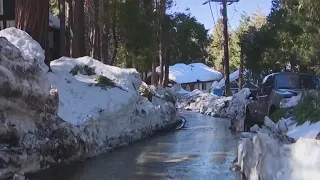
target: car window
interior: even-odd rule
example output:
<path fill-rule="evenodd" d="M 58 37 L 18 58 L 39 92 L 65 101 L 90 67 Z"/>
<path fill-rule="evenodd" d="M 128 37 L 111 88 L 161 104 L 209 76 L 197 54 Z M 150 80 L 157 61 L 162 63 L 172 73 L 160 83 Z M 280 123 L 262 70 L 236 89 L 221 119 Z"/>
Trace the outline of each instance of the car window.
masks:
<path fill-rule="evenodd" d="M 319 76 L 311 75 L 292 74 L 291 74 L 282 74 L 277 76 L 277 80 L 276 85 L 277 83 L 277 89 L 320 89 L 320 78 Z"/>
<path fill-rule="evenodd" d="M 320 77 L 316 76 L 311 76 L 306 75 L 302 76 L 302 83 L 303 83 L 302 85 L 303 89 L 320 89 Z"/>
<path fill-rule="evenodd" d="M 300 76 L 296 74 L 278 74 L 276 82 L 278 90 L 279 89 L 301 89 L 302 85 L 302 81 L 301 76 Z"/>

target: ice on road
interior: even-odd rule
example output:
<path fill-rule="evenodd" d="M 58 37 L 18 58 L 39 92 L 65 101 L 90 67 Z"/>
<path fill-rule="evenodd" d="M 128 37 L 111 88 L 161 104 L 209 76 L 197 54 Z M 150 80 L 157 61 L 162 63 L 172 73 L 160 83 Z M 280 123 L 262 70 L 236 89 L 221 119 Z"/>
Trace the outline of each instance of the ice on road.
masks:
<path fill-rule="evenodd" d="M 210 180 L 214 179 L 221 180 L 238 180 L 242 179 L 240 174 L 229 170 L 232 163 L 236 156 L 238 140 L 239 138 L 238 134 L 234 134 L 228 129 L 230 126 L 230 120 L 211 117 L 194 113 L 186 113 L 182 115 L 188 120 L 183 129 L 175 132 L 160 135 L 145 141 L 133 144 L 127 147 L 118 149 L 113 152 L 71 165 L 50 169 L 39 173 L 31 177 L 32 180 L 42 179 L 53 180 L 57 179 L 72 180 L 91 180 L 95 179 L 112 180 L 151 180 L 149 179 L 158 180 L 176 179 L 187 180 Z"/>

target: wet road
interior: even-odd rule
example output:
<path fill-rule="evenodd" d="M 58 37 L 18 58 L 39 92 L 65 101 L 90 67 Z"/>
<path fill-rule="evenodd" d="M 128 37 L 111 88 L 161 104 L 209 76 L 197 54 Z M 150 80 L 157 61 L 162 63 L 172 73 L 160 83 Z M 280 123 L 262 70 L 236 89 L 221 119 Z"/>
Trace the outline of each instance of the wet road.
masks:
<path fill-rule="evenodd" d="M 231 121 L 224 119 L 219 119 L 193 113 L 184 114 L 187 120 L 185 127 L 177 132 L 161 135 L 145 141 L 133 144 L 128 147 L 118 149 L 113 152 L 78 163 L 61 167 L 50 169 L 39 173 L 28 178 L 32 180 L 132 180 L 168 180 L 172 179 L 179 180 L 240 180 L 242 179 L 240 174 L 229 170 L 232 163 L 236 156 L 236 150 L 239 136 L 233 133 L 228 129 Z"/>

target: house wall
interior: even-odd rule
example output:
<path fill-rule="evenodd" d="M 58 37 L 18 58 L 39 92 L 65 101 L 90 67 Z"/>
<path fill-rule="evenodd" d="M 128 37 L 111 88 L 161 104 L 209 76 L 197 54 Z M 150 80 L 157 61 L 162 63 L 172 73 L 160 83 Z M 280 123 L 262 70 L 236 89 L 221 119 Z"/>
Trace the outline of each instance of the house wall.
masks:
<path fill-rule="evenodd" d="M 213 83 L 214 82 L 199 82 L 195 83 L 191 83 L 183 84 L 180 86 L 185 89 L 187 91 L 192 91 L 196 89 L 197 89 L 203 92 L 209 92 L 211 87 Z"/>
<path fill-rule="evenodd" d="M 15 15 L 15 1 L 13 0 L 0 0 L 0 30 L 11 27 L 15 26 L 15 21 L 14 23 Z"/>

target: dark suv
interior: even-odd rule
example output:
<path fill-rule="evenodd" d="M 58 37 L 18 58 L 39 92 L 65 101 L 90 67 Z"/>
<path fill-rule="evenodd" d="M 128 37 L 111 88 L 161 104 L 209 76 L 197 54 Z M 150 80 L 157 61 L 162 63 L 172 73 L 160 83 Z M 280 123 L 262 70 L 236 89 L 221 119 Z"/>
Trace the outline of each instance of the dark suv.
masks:
<path fill-rule="evenodd" d="M 253 96 L 250 100 L 246 110 L 246 117 L 244 125 L 245 125 L 245 130 L 248 130 L 252 125 L 256 124 L 263 124 L 264 117 L 272 114 L 276 109 L 280 108 L 280 103 L 282 99 L 289 98 L 297 95 L 304 89 L 308 90 L 313 89 L 320 90 L 320 76 L 318 76 L 311 74 L 295 73 L 281 72 L 279 73 L 274 73 L 269 75 L 264 78 L 261 85 L 257 96 Z"/>

